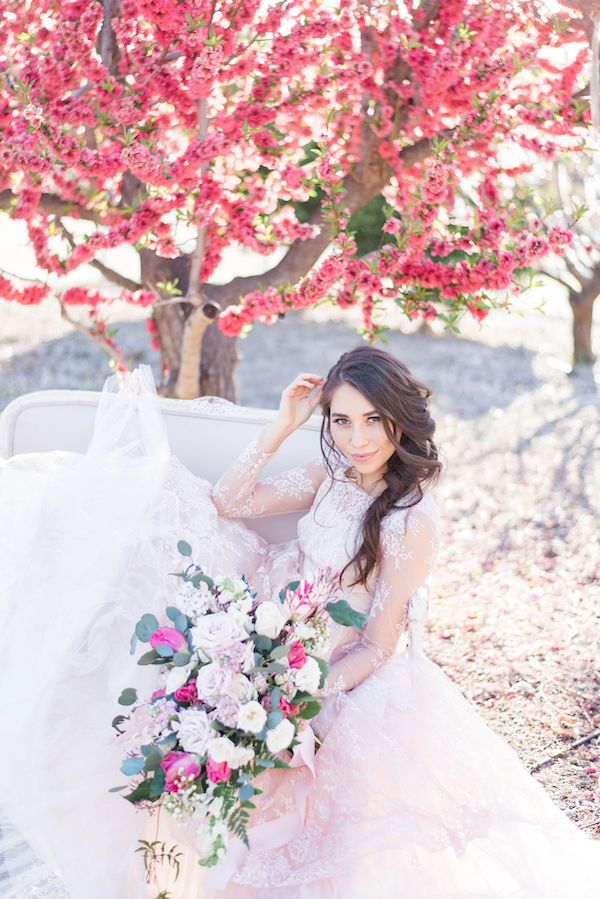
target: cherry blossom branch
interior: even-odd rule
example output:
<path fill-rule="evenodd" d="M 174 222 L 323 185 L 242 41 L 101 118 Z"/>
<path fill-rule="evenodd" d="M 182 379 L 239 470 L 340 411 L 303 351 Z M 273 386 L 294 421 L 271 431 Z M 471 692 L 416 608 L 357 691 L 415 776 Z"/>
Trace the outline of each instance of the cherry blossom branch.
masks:
<path fill-rule="evenodd" d="M 105 336 L 97 327 L 88 327 L 70 315 L 61 297 L 57 295 L 61 313 L 61 317 L 71 325 L 76 330 L 91 338 L 100 348 L 104 352 L 112 359 L 118 369 L 130 370 L 131 366 L 126 363 L 124 355 L 109 337 Z"/>
<path fill-rule="evenodd" d="M 42 194 L 39 201 L 39 206 L 43 211 L 60 216 L 64 216 L 76 218 L 82 218 L 97 224 L 104 224 L 104 220 L 102 215 L 72 201 L 65 200 L 53 194 Z M 7 189 L 0 191 L 0 210 L 8 210 L 15 201 L 16 197 L 11 190 Z"/>
<path fill-rule="evenodd" d="M 87 262 L 87 264 L 97 270 L 109 281 L 127 290 L 134 292 L 143 289 L 141 284 L 115 271 L 97 259 L 92 259 Z M 72 234 L 67 228 L 58 216 L 56 221 L 70 246 L 73 250 L 77 245 Z"/>

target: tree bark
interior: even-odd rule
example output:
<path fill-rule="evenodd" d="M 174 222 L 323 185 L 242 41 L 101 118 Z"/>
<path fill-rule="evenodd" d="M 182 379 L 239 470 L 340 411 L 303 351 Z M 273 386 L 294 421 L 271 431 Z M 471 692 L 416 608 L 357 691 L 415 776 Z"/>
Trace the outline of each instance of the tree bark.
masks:
<path fill-rule="evenodd" d="M 593 309 L 596 292 L 591 290 L 577 292 L 569 290 L 569 300 L 573 316 L 572 332 L 573 336 L 573 365 L 590 365 L 594 363 L 596 358 L 592 348 L 592 337 Z"/>

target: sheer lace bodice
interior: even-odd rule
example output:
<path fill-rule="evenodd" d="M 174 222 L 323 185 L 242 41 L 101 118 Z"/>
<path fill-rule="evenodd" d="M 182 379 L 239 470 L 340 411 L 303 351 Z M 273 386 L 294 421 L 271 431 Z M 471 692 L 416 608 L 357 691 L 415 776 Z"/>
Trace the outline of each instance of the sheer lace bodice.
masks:
<path fill-rule="evenodd" d="M 286 575 L 310 578 L 320 569 L 342 570 L 358 549 L 362 531 L 361 524 L 372 497 L 348 476 L 349 460 L 341 459 L 330 475 L 321 458 L 277 475 L 258 479 L 272 454 L 264 451 L 258 434 L 212 489 L 213 502 L 221 515 L 248 518 L 307 510 L 299 522 L 297 540 L 271 546 L 265 565 L 259 573 L 264 591 L 269 589 L 265 576 L 270 575 L 272 593 L 276 595 Z M 334 626 L 329 651 L 331 667 L 326 692 L 353 689 L 397 650 L 404 648 L 411 629 L 417 643 L 420 638 L 420 624 L 426 608 L 425 586 L 438 545 L 437 511 L 433 497 L 428 493 L 414 507 L 394 509 L 383 521 L 381 535 L 381 558 L 367 586 L 349 586 L 354 578 L 350 569 L 343 579 L 344 593 L 353 607 L 369 615 L 367 624 L 361 636 L 351 629 Z"/>

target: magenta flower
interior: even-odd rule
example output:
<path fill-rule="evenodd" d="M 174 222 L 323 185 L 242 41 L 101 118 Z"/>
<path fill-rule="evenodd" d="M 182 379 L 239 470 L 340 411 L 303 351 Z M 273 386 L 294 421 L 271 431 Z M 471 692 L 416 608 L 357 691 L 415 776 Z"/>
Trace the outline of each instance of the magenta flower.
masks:
<path fill-rule="evenodd" d="M 291 668 L 299 669 L 303 667 L 307 658 L 303 644 L 299 641 L 295 641 L 291 646 L 288 655 L 288 662 Z"/>
<path fill-rule="evenodd" d="M 177 792 L 183 785 L 180 780 L 183 776 L 187 778 L 191 775 L 194 779 L 198 777 L 201 769 L 200 760 L 198 756 L 194 754 L 177 751 L 171 751 L 160 761 L 160 766 L 165 773 L 165 791 L 172 792 Z"/>
<path fill-rule="evenodd" d="M 208 756 L 206 763 L 206 770 L 208 779 L 215 783 L 222 782 L 222 781 L 226 782 L 230 779 L 231 770 L 227 762 L 224 761 L 220 763 L 215 762 Z"/>
<path fill-rule="evenodd" d="M 149 641 L 151 645 L 155 650 L 158 644 L 166 645 L 172 648 L 174 652 L 181 651 L 188 648 L 187 638 L 176 629 L 168 626 L 157 629 L 152 635 Z"/>
<path fill-rule="evenodd" d="M 194 702 L 197 698 L 197 688 L 195 680 L 190 680 L 184 685 L 175 690 L 173 695 L 175 700 L 179 702 Z"/>

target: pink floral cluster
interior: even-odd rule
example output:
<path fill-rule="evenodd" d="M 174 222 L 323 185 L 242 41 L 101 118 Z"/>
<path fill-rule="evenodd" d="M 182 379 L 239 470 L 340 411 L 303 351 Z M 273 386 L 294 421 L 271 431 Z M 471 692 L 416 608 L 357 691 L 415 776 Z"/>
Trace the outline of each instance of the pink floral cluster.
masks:
<path fill-rule="evenodd" d="M 570 240 L 566 229 L 517 224 L 516 201 L 506 191 L 507 180 L 531 166 L 504 162 L 501 146 L 544 157 L 578 148 L 590 116 L 576 97 L 588 55 L 587 38 L 574 20 L 558 26 L 542 0 L 521 4 L 453 0 L 412 11 L 395 4 L 383 5 L 374 17 L 360 0 L 344 0 L 330 10 L 317 0 L 299 0 L 290 19 L 280 5 L 251 1 L 227 6 L 204 0 L 188 5 L 175 0 L 122 0 L 111 23 L 115 44 L 103 59 L 103 9 L 80 0 L 26 4 L 8 0 L 0 42 L 0 66 L 7 74 L 0 84 L 0 183 L 6 210 L 26 222 L 38 267 L 60 279 L 107 250 L 126 244 L 170 261 L 183 253 L 175 237 L 175 221 L 204 230 L 206 248 L 199 277 L 210 278 L 228 246 L 240 245 L 267 256 L 283 243 L 315 240 L 330 225 L 335 238 L 333 254 L 299 282 L 250 291 L 218 320 L 223 333 L 234 336 L 256 321 L 273 323 L 290 308 L 304 308 L 329 297 L 341 306 L 361 305 L 367 335 L 377 332 L 378 309 L 390 298 L 410 314 L 430 319 L 443 308 L 464 309 L 479 319 L 493 301 L 492 292 L 515 287 L 513 273 L 549 252 L 561 252 Z M 362 193 L 383 193 L 389 208 L 381 250 L 358 262 L 348 223 Z M 29 305 L 49 293 L 43 283 L 18 288 L 8 275 L 0 280 L 0 295 Z M 59 286 L 64 302 L 94 306 L 102 302 L 98 292 Z M 320 223 L 307 222 L 300 211 L 316 192 L 325 199 Z M 92 224 L 93 232 L 70 239 L 62 221 L 76 218 Z M 456 188 L 472 183 L 470 209 L 459 211 Z M 150 305 L 157 297 L 149 290 L 122 294 L 128 301 Z M 557 63 L 557 50 L 564 50 L 566 62 Z"/>

